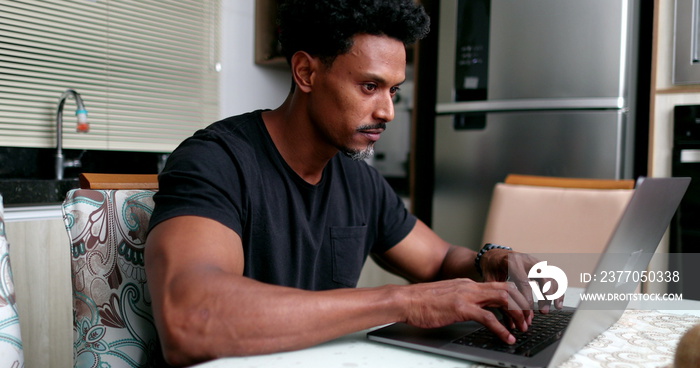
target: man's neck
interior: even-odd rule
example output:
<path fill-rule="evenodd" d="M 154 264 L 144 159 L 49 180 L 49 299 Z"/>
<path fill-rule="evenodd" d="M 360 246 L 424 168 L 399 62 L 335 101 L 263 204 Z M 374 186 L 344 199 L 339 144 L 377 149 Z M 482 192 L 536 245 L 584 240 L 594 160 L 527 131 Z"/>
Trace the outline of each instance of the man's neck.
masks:
<path fill-rule="evenodd" d="M 279 108 L 263 113 L 263 120 L 273 142 L 285 161 L 302 179 L 311 184 L 317 184 L 321 180 L 325 166 L 337 152 L 337 150 L 328 150 L 324 153 L 320 142 L 316 141 L 308 118 L 301 109 L 295 109 L 294 94 L 291 94 Z"/>

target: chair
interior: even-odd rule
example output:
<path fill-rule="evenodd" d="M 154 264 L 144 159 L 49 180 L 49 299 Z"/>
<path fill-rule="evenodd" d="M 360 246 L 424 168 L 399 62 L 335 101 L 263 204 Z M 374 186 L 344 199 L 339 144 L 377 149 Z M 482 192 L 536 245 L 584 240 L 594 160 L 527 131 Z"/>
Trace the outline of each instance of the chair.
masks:
<path fill-rule="evenodd" d="M 107 189 L 111 189 L 115 190 L 120 189 L 133 189 L 156 190 L 158 189 L 158 179 L 156 174 L 113 174 L 91 173 L 81 173 L 79 179 L 81 189 Z"/>
<path fill-rule="evenodd" d="M 4 367 L 19 368 L 24 367 L 24 362 L 23 347 L 20 330 L 20 325 L 16 305 L 13 277 L 10 261 L 9 246 L 6 236 L 4 222 L 4 211 L 2 198 L 0 195 L 0 366 Z"/>
<path fill-rule="evenodd" d="M 102 174 L 85 174 L 80 177 L 81 188 L 69 191 L 63 204 L 63 215 L 70 242 L 73 295 L 74 367 L 143 367 L 158 366 L 162 360 L 151 308 L 151 301 L 144 268 L 144 248 L 147 228 L 154 205 L 152 197 L 157 189 L 157 175 L 135 176 L 106 176 Z M 137 186 L 129 180 L 139 180 Z"/>
<path fill-rule="evenodd" d="M 510 174 L 505 179 L 506 184 L 526 185 L 551 187 L 589 189 L 634 189 L 635 181 L 631 179 L 604 179 L 582 178 L 572 178 L 556 177 Z"/>
<path fill-rule="evenodd" d="M 560 268 L 577 272 L 591 272 L 628 203 L 634 190 L 634 180 L 579 179 L 516 175 L 510 174 L 503 183 L 499 183 L 495 186 L 483 236 L 483 242 L 507 245 L 520 252 L 539 254 L 591 254 L 591 256 L 569 257 L 563 256 L 557 258 Z M 571 286 L 581 286 L 585 284 L 578 280 L 568 280 Z"/>

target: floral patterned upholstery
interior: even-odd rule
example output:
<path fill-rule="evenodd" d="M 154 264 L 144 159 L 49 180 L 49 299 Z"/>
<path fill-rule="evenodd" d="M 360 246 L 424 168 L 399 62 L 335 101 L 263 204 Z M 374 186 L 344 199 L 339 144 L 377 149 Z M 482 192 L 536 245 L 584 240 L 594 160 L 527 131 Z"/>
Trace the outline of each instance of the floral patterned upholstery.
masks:
<path fill-rule="evenodd" d="M 6 236 L 4 222 L 4 211 L 2 198 L 0 195 L 0 366 L 12 368 L 20 368 L 24 366 L 23 348 L 20 331 L 19 319 L 15 302 L 15 295 L 12 271 L 10 263 L 9 246 Z"/>
<path fill-rule="evenodd" d="M 151 301 L 144 268 L 144 249 L 147 227 L 153 208 L 153 190 L 93 190 L 77 189 L 69 191 L 63 205 L 64 220 L 70 240 L 73 293 L 74 367 L 144 367 L 161 366 L 162 360 L 151 308 Z"/>

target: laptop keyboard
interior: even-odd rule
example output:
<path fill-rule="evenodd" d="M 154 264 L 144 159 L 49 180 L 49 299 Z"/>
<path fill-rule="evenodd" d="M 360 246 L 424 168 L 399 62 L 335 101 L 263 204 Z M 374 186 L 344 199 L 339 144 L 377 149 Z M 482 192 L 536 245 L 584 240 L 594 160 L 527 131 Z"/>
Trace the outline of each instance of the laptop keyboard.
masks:
<path fill-rule="evenodd" d="M 572 311 L 552 311 L 547 314 L 536 313 L 532 323 L 529 327 L 527 332 L 523 332 L 517 329 L 510 329 L 516 339 L 516 343 L 512 345 L 505 343 L 486 327 L 483 327 L 453 341 L 453 343 L 474 347 L 530 357 L 536 354 L 561 338 L 564 330 L 568 324 L 573 314 Z"/>

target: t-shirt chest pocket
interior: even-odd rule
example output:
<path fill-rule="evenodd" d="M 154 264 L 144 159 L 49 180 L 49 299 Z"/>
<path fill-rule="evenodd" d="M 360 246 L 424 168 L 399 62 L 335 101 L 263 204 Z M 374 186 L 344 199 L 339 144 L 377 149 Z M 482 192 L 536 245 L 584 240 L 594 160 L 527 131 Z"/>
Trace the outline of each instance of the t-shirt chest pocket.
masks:
<path fill-rule="evenodd" d="M 332 255 L 332 265 L 333 281 L 348 287 L 355 287 L 359 278 L 366 256 L 365 249 L 367 230 L 367 226 L 355 226 L 353 227 L 331 227 L 330 232 Z"/>

